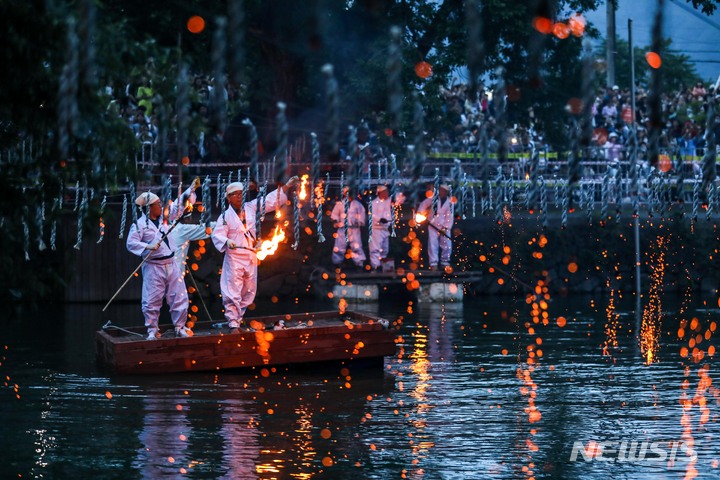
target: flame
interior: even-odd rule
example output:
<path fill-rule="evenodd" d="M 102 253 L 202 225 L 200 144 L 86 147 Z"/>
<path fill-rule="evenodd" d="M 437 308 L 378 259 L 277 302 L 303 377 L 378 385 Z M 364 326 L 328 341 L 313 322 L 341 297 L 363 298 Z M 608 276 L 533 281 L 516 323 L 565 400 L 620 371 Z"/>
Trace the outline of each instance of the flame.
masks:
<path fill-rule="evenodd" d="M 304 174 L 301 179 L 301 184 L 300 189 L 298 193 L 298 198 L 301 200 L 305 200 L 307 197 L 307 187 L 309 174 Z"/>
<path fill-rule="evenodd" d="M 314 192 L 315 199 L 314 200 L 316 209 L 317 208 L 325 202 L 324 194 L 324 191 L 323 184 L 321 183 L 317 183 L 315 187 Z"/>
<path fill-rule="evenodd" d="M 187 212 L 191 212 L 193 211 L 193 207 L 192 203 L 188 200 L 186 200 L 185 205 L 185 209 Z"/>
<path fill-rule="evenodd" d="M 272 238 L 268 240 L 264 240 L 261 245 L 257 255 L 258 260 L 264 260 L 268 256 L 272 255 L 276 252 L 280 242 L 285 239 L 285 233 L 278 224 L 275 228 Z"/>
<path fill-rule="evenodd" d="M 415 222 L 419 224 L 427 220 L 427 216 L 423 215 L 424 214 L 417 212 L 415 218 Z"/>

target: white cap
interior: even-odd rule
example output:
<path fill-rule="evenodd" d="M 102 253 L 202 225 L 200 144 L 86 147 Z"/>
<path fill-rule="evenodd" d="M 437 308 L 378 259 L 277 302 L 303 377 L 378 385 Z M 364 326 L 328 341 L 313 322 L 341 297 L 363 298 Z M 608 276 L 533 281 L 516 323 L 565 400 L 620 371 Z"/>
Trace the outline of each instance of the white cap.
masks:
<path fill-rule="evenodd" d="M 377 191 L 378 193 L 383 191 L 387 191 L 387 186 L 383 185 L 378 185 L 377 187 Z"/>
<path fill-rule="evenodd" d="M 611 132 L 609 135 L 609 137 L 618 137 L 618 134 L 615 132 Z"/>
<path fill-rule="evenodd" d="M 226 188 L 226 195 L 228 195 L 234 192 L 241 191 L 245 188 L 243 182 L 231 182 L 233 183 L 228 184 Z"/>
<path fill-rule="evenodd" d="M 448 184 L 444 183 L 442 184 L 440 184 L 439 187 L 441 189 L 443 189 L 449 192 L 450 190 L 450 188 Z"/>
<path fill-rule="evenodd" d="M 148 206 L 157 202 L 160 202 L 160 198 L 155 194 L 151 192 L 146 192 L 139 195 L 135 200 L 135 204 L 142 207 Z"/>

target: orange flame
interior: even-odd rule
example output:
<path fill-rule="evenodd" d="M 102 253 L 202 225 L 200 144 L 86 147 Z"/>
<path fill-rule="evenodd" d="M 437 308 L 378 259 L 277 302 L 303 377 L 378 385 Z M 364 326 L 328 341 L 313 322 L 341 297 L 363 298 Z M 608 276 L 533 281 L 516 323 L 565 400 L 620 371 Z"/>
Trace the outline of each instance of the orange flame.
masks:
<path fill-rule="evenodd" d="M 427 220 L 427 216 L 424 215 L 424 214 L 417 212 L 415 218 L 415 222 L 419 224 Z"/>
<path fill-rule="evenodd" d="M 301 200 L 305 200 L 307 197 L 307 187 L 309 174 L 304 174 L 301 179 L 301 184 L 300 189 L 298 193 L 298 198 Z"/>
<path fill-rule="evenodd" d="M 272 255 L 276 252 L 280 242 L 285 239 L 285 232 L 277 225 L 271 239 L 263 241 L 257 254 L 258 260 L 264 260 L 268 256 Z"/>

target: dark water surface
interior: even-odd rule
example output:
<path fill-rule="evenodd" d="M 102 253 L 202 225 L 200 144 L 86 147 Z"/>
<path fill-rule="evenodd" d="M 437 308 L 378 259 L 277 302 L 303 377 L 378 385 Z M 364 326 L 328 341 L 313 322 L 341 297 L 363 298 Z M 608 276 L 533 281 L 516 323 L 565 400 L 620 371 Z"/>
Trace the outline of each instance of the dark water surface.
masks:
<path fill-rule="evenodd" d="M 351 307 L 400 321 L 397 355 L 385 360 L 384 370 L 340 372 L 340 368 L 280 371 L 265 377 L 258 371 L 183 374 L 145 377 L 108 377 L 94 365 L 94 334 L 108 319 L 121 326 L 141 323 L 138 305 L 114 305 L 104 314 L 99 305 L 61 305 L 2 321 L 0 335 L 2 388 L 0 392 L 0 478 L 92 478 L 115 479 L 155 478 L 242 479 L 248 478 L 459 479 L 638 479 L 719 478 L 718 390 L 713 382 L 718 362 L 711 355 L 719 312 L 716 298 L 681 298 L 673 296 L 646 302 L 640 330 L 633 301 L 604 297 L 555 298 L 546 305 L 512 297 L 468 299 L 462 304 L 411 304 L 390 300 Z M 639 347 L 638 330 L 647 339 L 653 325 L 660 327 L 650 366 L 647 353 Z M 300 302 L 292 311 L 324 309 L 310 302 Z M 687 346 L 689 358 L 680 353 Z"/>

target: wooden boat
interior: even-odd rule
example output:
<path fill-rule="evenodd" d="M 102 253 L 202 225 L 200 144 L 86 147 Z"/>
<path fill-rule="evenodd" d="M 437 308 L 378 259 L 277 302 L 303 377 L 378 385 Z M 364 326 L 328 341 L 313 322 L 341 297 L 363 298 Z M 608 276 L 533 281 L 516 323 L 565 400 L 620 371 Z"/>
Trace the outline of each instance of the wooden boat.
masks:
<path fill-rule="evenodd" d="M 376 360 L 370 363 L 383 363 L 383 357 L 396 354 L 395 334 L 387 320 L 357 312 L 347 311 L 341 314 L 337 312 L 323 312 L 263 317 L 247 319 L 256 331 L 232 331 L 210 322 L 196 322 L 193 336 L 188 338 L 176 337 L 172 327 L 158 340 L 146 340 L 146 327 L 121 328 L 107 323 L 96 335 L 96 354 L 98 363 L 110 372 L 118 374 L 150 374 L 231 369 L 302 364 L 337 361 L 348 362 Z M 284 321 L 284 328 L 277 325 Z"/>

